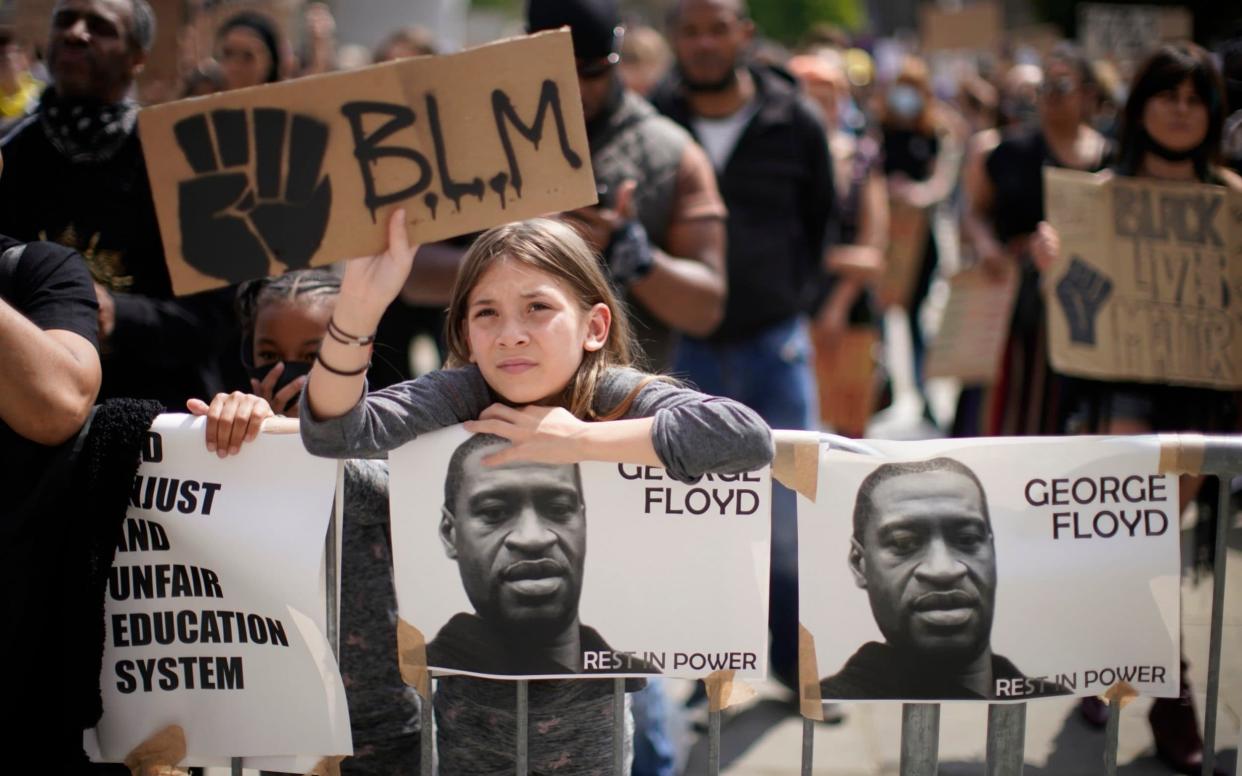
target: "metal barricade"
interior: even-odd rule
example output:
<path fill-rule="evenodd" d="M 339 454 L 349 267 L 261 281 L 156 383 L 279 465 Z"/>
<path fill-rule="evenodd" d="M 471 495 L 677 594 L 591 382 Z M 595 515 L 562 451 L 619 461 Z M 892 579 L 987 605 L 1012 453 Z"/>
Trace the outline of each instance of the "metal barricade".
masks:
<path fill-rule="evenodd" d="M 1208 667 L 1207 698 L 1204 720 L 1203 776 L 1210 776 L 1215 766 L 1216 723 L 1218 715 L 1227 548 L 1226 539 L 1231 520 L 1229 478 L 1242 472 L 1242 436 L 1202 436 L 1203 458 L 1200 473 L 1220 477 Z M 904 776 L 934 776 L 939 770 L 940 704 L 911 703 L 903 705 L 900 750 L 900 773 Z M 1026 703 L 989 705 L 985 767 L 987 776 L 1015 776 L 1023 772 L 1026 725 Z M 342 516 L 343 468 L 338 470 L 337 504 L 326 542 L 328 601 L 328 639 L 337 652 L 337 534 Z M 516 776 L 528 776 L 528 681 L 516 681 Z M 613 773 L 624 776 L 625 756 L 625 680 L 615 678 L 613 686 L 614 748 Z M 422 703 L 421 772 L 423 776 L 433 776 L 435 728 L 431 703 Z M 1116 775 L 1120 720 L 1120 703 L 1111 699 L 1103 768 L 1109 776 Z M 712 711 L 708 719 L 708 764 L 711 775 L 721 772 L 721 711 Z M 806 776 L 812 773 L 814 721 L 803 719 L 801 773 Z M 822 439 L 841 449 L 871 453 L 865 442 L 825 434 Z M 233 760 L 233 774 L 241 775 L 241 759 Z"/>

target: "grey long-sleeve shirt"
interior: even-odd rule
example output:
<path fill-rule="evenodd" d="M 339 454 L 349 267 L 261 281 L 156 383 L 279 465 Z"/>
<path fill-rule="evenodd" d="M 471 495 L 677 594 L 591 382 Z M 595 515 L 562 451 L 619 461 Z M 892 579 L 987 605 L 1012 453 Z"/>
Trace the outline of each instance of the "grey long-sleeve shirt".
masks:
<path fill-rule="evenodd" d="M 423 433 L 477 418 L 486 407 L 497 401 L 476 366 L 439 370 L 410 381 L 364 395 L 350 411 L 337 418 L 314 420 L 304 392 L 299 416 L 302 440 L 307 450 L 314 455 L 333 458 L 378 457 Z M 774 451 L 770 429 L 756 413 L 734 400 L 710 396 L 661 380 L 652 380 L 640 389 L 623 418 L 653 417 L 652 441 L 656 452 L 671 478 L 691 483 L 706 473 L 732 473 L 754 470 L 770 463 Z M 622 403 L 647 375 L 630 368 L 614 368 L 605 373 L 595 397 L 595 411 L 603 414 Z"/>

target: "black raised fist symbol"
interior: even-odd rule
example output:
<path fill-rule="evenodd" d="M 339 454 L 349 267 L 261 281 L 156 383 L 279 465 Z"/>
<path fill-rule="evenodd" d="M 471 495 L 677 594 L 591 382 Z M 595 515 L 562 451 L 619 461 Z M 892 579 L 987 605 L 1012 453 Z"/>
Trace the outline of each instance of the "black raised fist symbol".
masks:
<path fill-rule="evenodd" d="M 328 126 L 316 119 L 277 109 L 259 108 L 252 110 L 224 109 L 185 118 L 174 125 L 174 135 L 196 176 L 179 184 L 179 212 L 183 256 L 196 270 L 232 283 L 267 275 L 272 258 L 290 269 L 305 268 L 316 252 L 325 234 L 331 202 L 331 179 L 320 174 L 328 137 Z"/>
<path fill-rule="evenodd" d="M 1073 256 L 1069 270 L 1056 286 L 1056 294 L 1068 321 L 1071 341 L 1092 346 L 1096 341 L 1095 324 L 1099 310 L 1110 294 L 1113 286 L 1112 281 L 1078 256 Z"/>

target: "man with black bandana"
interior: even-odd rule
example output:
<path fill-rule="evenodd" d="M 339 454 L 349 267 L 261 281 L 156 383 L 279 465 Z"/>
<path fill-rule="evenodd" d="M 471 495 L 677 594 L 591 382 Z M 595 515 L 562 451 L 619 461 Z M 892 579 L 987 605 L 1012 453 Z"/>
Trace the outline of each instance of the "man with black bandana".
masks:
<path fill-rule="evenodd" d="M 526 14 L 530 32 L 570 26 L 592 161 L 600 196 L 600 204 L 570 213 L 591 245 L 602 254 L 614 284 L 633 308 L 636 333 L 652 369 L 668 368 L 675 332 L 706 337 L 722 319 L 725 296 L 725 211 L 711 166 L 701 147 L 681 128 L 658 113 L 642 97 L 624 88 L 617 65 L 624 29 L 616 0 L 530 0 Z"/>
<path fill-rule="evenodd" d="M 1064 694 L 1068 691 L 1054 682 L 1027 678 L 1006 658 L 992 652 L 990 642 L 997 579 L 994 542 L 986 498 L 976 474 L 957 460 L 941 457 L 922 462 L 882 464 L 863 480 L 856 498 L 849 564 L 859 587 L 865 589 L 884 643 L 868 642 L 852 655 L 839 672 L 821 681 L 821 697 L 827 700 L 874 699 L 992 699 L 998 697 L 1028 698 Z"/>
<path fill-rule="evenodd" d="M 86 259 L 100 304 L 99 335 L 105 374 L 100 399 L 122 396 L 159 399 L 168 407 L 182 407 L 186 398 L 211 395 L 228 386 L 219 374 L 219 354 L 227 354 L 232 365 L 237 346 L 231 308 L 232 290 L 173 299 L 136 122 L 138 106 L 130 96 L 135 76 L 141 70 L 155 37 L 155 18 L 146 0 L 61 0 L 52 13 L 47 64 L 52 80 L 35 113 L 17 125 L 0 143 L 8 166 L 0 180 L 0 232 L 23 241 L 49 240 L 77 250 Z"/>

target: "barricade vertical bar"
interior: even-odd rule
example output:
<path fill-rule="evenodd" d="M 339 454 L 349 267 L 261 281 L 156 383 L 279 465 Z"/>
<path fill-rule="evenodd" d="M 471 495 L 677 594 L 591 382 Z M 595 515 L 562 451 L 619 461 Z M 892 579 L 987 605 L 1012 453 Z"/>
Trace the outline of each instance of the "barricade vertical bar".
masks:
<path fill-rule="evenodd" d="M 989 704 L 986 756 L 986 776 L 1019 776 L 1023 773 L 1026 714 L 1026 704 Z"/>
<path fill-rule="evenodd" d="M 1214 771 L 1216 751 L 1216 727 L 1219 692 L 1227 552 L 1227 534 L 1232 522 L 1232 516 L 1229 478 L 1222 473 L 1219 478 L 1219 491 L 1213 574 L 1213 597 L 1209 654 L 1207 696 L 1204 717 L 1204 744 L 1202 770 L 1203 776 L 1210 776 Z"/>
<path fill-rule="evenodd" d="M 516 776 L 528 776 L 528 700 L 529 680 L 518 680 L 516 690 L 517 694 L 516 705 Z"/>
<path fill-rule="evenodd" d="M 420 699 L 420 776 L 433 776 L 433 756 L 435 736 L 434 725 L 434 716 L 432 702 L 428 699 Z M 434 697 L 434 685 L 430 696 Z M 429 677 L 429 682 L 433 681 Z"/>
<path fill-rule="evenodd" d="M 326 594 L 326 608 L 327 638 L 333 653 L 339 664 L 338 621 L 339 614 L 338 555 L 338 534 L 343 524 L 343 515 L 345 495 L 345 462 L 339 459 L 337 465 L 336 490 L 333 513 L 329 523 L 325 544 Z"/>
<path fill-rule="evenodd" d="M 708 750 L 709 772 L 710 776 L 719 776 L 721 765 L 720 738 L 721 734 L 721 711 L 710 711 L 709 716 L 709 746 Z"/>
<path fill-rule="evenodd" d="M 1116 776 L 1121 710 L 1121 703 L 1116 699 L 1109 699 L 1109 715 L 1107 720 L 1104 759 L 1105 770 L 1106 776 Z"/>
<path fill-rule="evenodd" d="M 618 677 L 614 679 L 613 696 L 613 752 L 614 772 L 615 776 L 625 776 L 625 725 L 626 721 L 625 708 L 625 678 Z"/>
<path fill-rule="evenodd" d="M 801 776 L 811 776 L 813 765 L 813 721 L 805 717 L 802 722 L 802 743 Z"/>
<path fill-rule="evenodd" d="M 940 708 L 939 704 L 908 703 L 903 705 L 900 771 L 901 776 L 935 776 L 938 771 L 938 749 Z"/>

